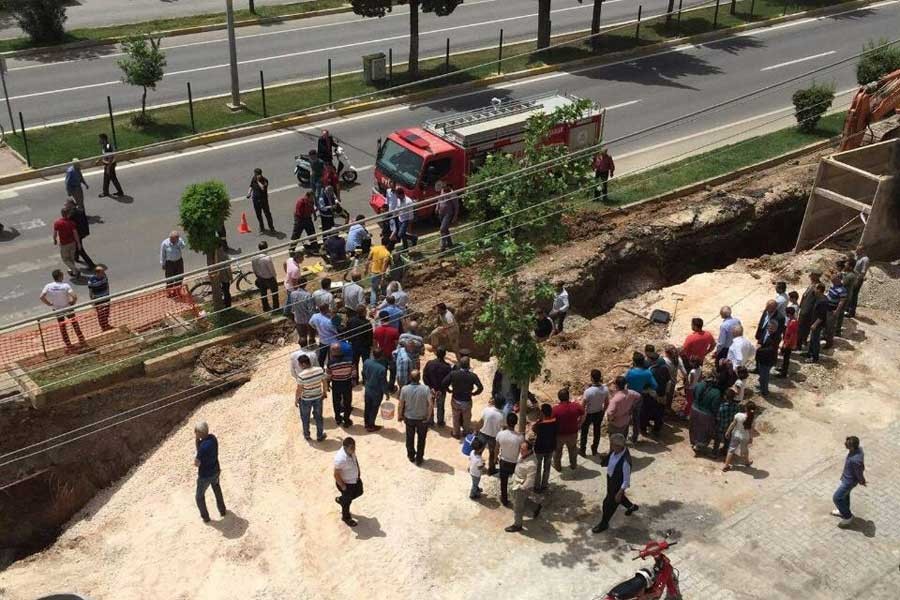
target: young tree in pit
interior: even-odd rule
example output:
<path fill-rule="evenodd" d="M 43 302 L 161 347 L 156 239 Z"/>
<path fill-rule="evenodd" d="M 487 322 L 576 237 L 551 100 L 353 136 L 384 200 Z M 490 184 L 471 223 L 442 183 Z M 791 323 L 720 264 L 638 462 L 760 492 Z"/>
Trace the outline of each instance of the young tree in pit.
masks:
<path fill-rule="evenodd" d="M 146 102 L 148 89 L 155 90 L 158 83 L 163 79 L 166 62 L 166 57 L 160 48 L 161 38 L 147 38 L 140 37 L 127 39 L 123 44 L 123 51 L 126 56 L 118 61 L 118 65 L 123 73 L 122 81 L 126 84 L 142 88 L 141 113 L 131 120 L 136 124 L 147 124 L 150 120 L 146 114 Z"/>
<path fill-rule="evenodd" d="M 498 369 L 520 387 L 519 426 L 520 433 L 525 431 L 528 391 L 530 383 L 540 373 L 545 354 L 543 347 L 533 336 L 534 322 L 534 305 L 546 303 L 553 295 L 552 287 L 543 285 L 527 292 L 521 283 L 513 276 L 504 281 L 495 280 L 490 283 L 495 292 L 477 319 L 481 327 L 474 335 L 476 342 L 489 346 L 491 354 L 498 359 Z"/>
<path fill-rule="evenodd" d="M 208 266 L 216 264 L 216 251 L 219 245 L 218 230 L 230 214 L 230 197 L 224 184 L 217 181 L 209 181 L 188 186 L 182 196 L 180 207 L 180 217 L 181 225 L 187 236 L 186 244 L 191 250 L 205 254 Z M 219 269 L 210 269 L 209 273 L 212 284 L 214 309 L 218 310 L 224 306 L 222 293 L 219 284 Z"/>
<path fill-rule="evenodd" d="M 463 0 L 409 0 L 410 36 L 408 67 L 408 72 L 411 79 L 417 78 L 419 74 L 418 62 L 419 58 L 419 11 L 428 13 L 432 12 L 438 16 L 446 16 L 452 13 Z M 350 0 L 354 13 L 366 17 L 384 17 L 386 13 L 392 10 L 392 0 Z"/>

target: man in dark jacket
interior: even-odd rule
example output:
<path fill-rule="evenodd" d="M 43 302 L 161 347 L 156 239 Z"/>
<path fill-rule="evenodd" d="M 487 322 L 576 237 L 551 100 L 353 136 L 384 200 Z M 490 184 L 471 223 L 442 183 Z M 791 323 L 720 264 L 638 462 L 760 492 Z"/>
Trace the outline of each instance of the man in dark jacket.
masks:
<path fill-rule="evenodd" d="M 470 370 L 470 362 L 468 357 L 463 357 L 458 362 L 458 369 L 452 370 L 443 380 L 441 388 L 451 393 L 451 407 L 453 419 L 453 428 L 451 436 L 457 439 L 464 437 L 470 432 L 470 427 L 472 411 L 472 397 L 481 394 L 484 388 L 478 376 Z"/>
<path fill-rule="evenodd" d="M 68 214 L 68 219 L 74 223 L 79 237 L 75 256 L 75 260 L 86 264 L 90 269 L 94 269 L 95 265 L 93 261 L 87 254 L 84 247 L 84 239 L 90 235 L 90 227 L 88 219 L 83 209 L 78 206 L 73 198 L 69 198 L 66 202 L 65 207 Z"/>
<path fill-rule="evenodd" d="M 212 487 L 220 517 L 224 517 L 227 513 L 219 481 L 220 473 L 220 467 L 218 459 L 218 443 L 216 437 L 209 433 L 209 428 L 207 422 L 200 422 L 195 427 L 195 435 L 196 455 L 194 463 L 198 470 L 196 490 L 196 502 L 204 523 L 210 522 L 210 518 L 205 501 L 205 492 L 208 487 Z"/>
<path fill-rule="evenodd" d="M 848 436 L 845 441 L 845 448 L 849 451 L 845 461 L 839 485 L 833 496 L 833 501 L 836 507 L 831 514 L 841 518 L 838 527 L 847 527 L 851 525 L 854 517 L 850 509 L 850 492 L 858 485 L 866 486 L 864 457 L 859 438 L 855 436 Z"/>
<path fill-rule="evenodd" d="M 821 277 L 821 272 L 814 271 L 809 274 L 809 283 L 800 300 L 798 314 L 798 350 L 807 345 L 807 342 L 813 321 L 814 322 L 813 311 L 816 301 L 816 285 L 820 283 Z"/>
<path fill-rule="evenodd" d="M 333 159 L 337 145 L 336 141 L 328 130 L 322 130 L 321 134 L 317 142 L 317 153 L 319 158 L 326 163 L 333 165 Z"/>
<path fill-rule="evenodd" d="M 755 338 L 758 343 L 761 343 L 767 332 L 767 326 L 770 321 L 775 321 L 778 325 L 777 332 L 779 336 L 783 333 L 785 322 L 784 318 L 778 313 L 778 303 L 774 300 L 769 300 L 759 320 L 755 335 Z"/>
<path fill-rule="evenodd" d="M 352 378 L 354 385 L 359 384 L 359 366 L 369 358 L 373 344 L 373 331 L 372 322 L 368 319 L 365 305 L 359 305 L 355 311 L 351 314 L 347 322 L 346 338 L 350 340 L 353 353 L 353 374 Z"/>
<path fill-rule="evenodd" d="M 779 324 L 775 319 L 771 319 L 767 324 L 766 331 L 759 342 L 755 355 L 757 369 L 759 377 L 759 392 L 764 397 L 768 396 L 768 386 L 771 370 L 777 362 L 779 348 L 781 341 L 781 335 L 779 331 Z"/>
<path fill-rule="evenodd" d="M 435 358 L 426 363 L 423 372 L 423 382 L 431 389 L 433 404 L 436 415 L 432 415 L 428 425 L 445 426 L 445 405 L 446 391 L 442 386 L 445 379 L 450 373 L 452 369 L 450 363 L 446 361 L 446 349 L 443 347 L 438 347 L 435 351 Z"/>
<path fill-rule="evenodd" d="M 602 514 L 601 521 L 591 529 L 595 533 L 600 533 L 608 529 L 609 523 L 620 504 L 626 507 L 626 515 L 630 515 L 639 509 L 638 505 L 632 503 L 626 496 L 626 491 L 630 485 L 630 480 L 632 468 L 632 460 L 630 454 L 625 445 L 625 436 L 617 433 L 610 436 L 610 454 L 603 459 L 603 464 L 606 468 L 607 493 L 602 505 Z"/>

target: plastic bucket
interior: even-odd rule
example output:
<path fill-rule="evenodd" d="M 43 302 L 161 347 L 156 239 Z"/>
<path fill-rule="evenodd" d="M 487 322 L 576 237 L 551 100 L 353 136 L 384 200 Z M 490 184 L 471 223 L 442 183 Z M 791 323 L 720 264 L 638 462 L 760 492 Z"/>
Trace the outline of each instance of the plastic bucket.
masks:
<path fill-rule="evenodd" d="M 390 402 L 383 402 L 380 409 L 381 416 L 383 420 L 393 420 L 395 415 L 395 405 Z"/>
<path fill-rule="evenodd" d="M 462 453 L 467 456 L 471 454 L 472 449 L 472 445 L 476 437 L 474 433 L 472 433 L 467 435 L 464 439 L 461 449 Z"/>

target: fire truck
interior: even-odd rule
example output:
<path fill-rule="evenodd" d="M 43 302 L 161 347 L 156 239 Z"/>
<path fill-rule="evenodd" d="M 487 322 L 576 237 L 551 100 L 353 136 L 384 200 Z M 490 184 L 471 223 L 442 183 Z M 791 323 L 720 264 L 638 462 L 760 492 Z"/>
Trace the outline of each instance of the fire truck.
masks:
<path fill-rule="evenodd" d="M 533 115 L 553 112 L 558 108 L 570 106 L 580 100 L 576 97 L 563 93 L 551 93 L 522 99 L 504 101 L 493 99 L 490 106 L 427 121 L 422 126 L 399 130 L 390 134 L 383 143 L 379 140 L 374 176 L 376 181 L 370 205 L 378 212 L 385 210 L 384 194 L 392 181 L 417 203 L 425 203 L 417 210 L 416 219 L 426 219 L 433 215 L 434 204 L 424 202 L 439 194 L 443 184 L 450 184 L 455 190 L 465 186 L 469 175 L 478 170 L 489 154 L 497 152 L 516 154 L 522 152 L 528 119 Z M 571 152 L 594 146 L 601 140 L 605 118 L 605 109 L 593 105 L 578 121 L 557 125 L 547 137 L 545 144 L 565 144 Z"/>

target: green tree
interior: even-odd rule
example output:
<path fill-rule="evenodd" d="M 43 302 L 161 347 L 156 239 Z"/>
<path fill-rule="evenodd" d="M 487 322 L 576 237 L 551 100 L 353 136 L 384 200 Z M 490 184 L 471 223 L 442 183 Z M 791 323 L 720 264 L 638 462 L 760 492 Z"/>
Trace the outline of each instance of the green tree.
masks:
<path fill-rule="evenodd" d="M 231 208 L 230 197 L 224 184 L 214 180 L 190 185 L 183 193 L 180 205 L 180 223 L 186 234 L 186 244 L 191 250 L 205 254 L 208 266 L 216 264 L 216 253 L 219 243 L 218 231 L 220 227 L 229 216 Z M 219 269 L 210 269 L 209 273 L 213 290 L 213 305 L 217 310 L 223 307 L 223 298 L 219 284 Z"/>
<path fill-rule="evenodd" d="M 798 90 L 793 94 L 792 99 L 795 109 L 795 117 L 797 121 L 799 131 L 807 133 L 814 132 L 820 119 L 832 105 L 835 94 L 835 88 L 833 84 L 822 84 L 814 82 L 810 87 Z"/>
<path fill-rule="evenodd" d="M 491 355 L 497 357 L 499 370 L 520 386 L 519 431 L 525 431 L 528 390 L 531 381 L 540 374 L 545 354 L 543 347 L 533 335 L 535 305 L 546 302 L 553 297 L 553 289 L 548 285 L 541 285 L 532 290 L 526 290 L 517 278 L 511 277 L 503 281 L 493 280 L 494 293 L 478 317 L 479 328 L 474 335 L 476 342 L 489 346 Z"/>
<path fill-rule="evenodd" d="M 446 16 L 452 13 L 463 0 L 408 0 L 410 40 L 408 66 L 409 75 L 413 80 L 419 76 L 419 12 L 432 12 L 438 16 Z M 350 0 L 354 13 L 365 17 L 383 17 L 392 10 L 393 0 Z"/>
<path fill-rule="evenodd" d="M 889 40 L 882 38 L 877 41 L 869 40 L 864 46 L 864 54 L 859 60 L 856 73 L 858 84 L 865 85 L 875 82 L 885 75 L 894 71 L 900 69 L 900 45 L 894 44 L 888 46 Z"/>
<path fill-rule="evenodd" d="M 0 0 L 0 10 L 9 11 L 18 25 L 35 43 L 56 43 L 64 40 L 65 36 L 64 24 L 67 19 L 65 0 Z"/>
<path fill-rule="evenodd" d="M 124 57 L 117 62 L 123 73 L 122 81 L 126 84 L 142 88 L 141 109 L 140 115 L 133 118 L 133 122 L 137 124 L 147 124 L 150 120 L 146 114 L 146 102 L 148 89 L 155 90 L 158 83 L 163 79 L 166 62 L 166 57 L 160 48 L 161 38 L 141 37 L 135 37 L 127 39 L 123 44 Z"/>

